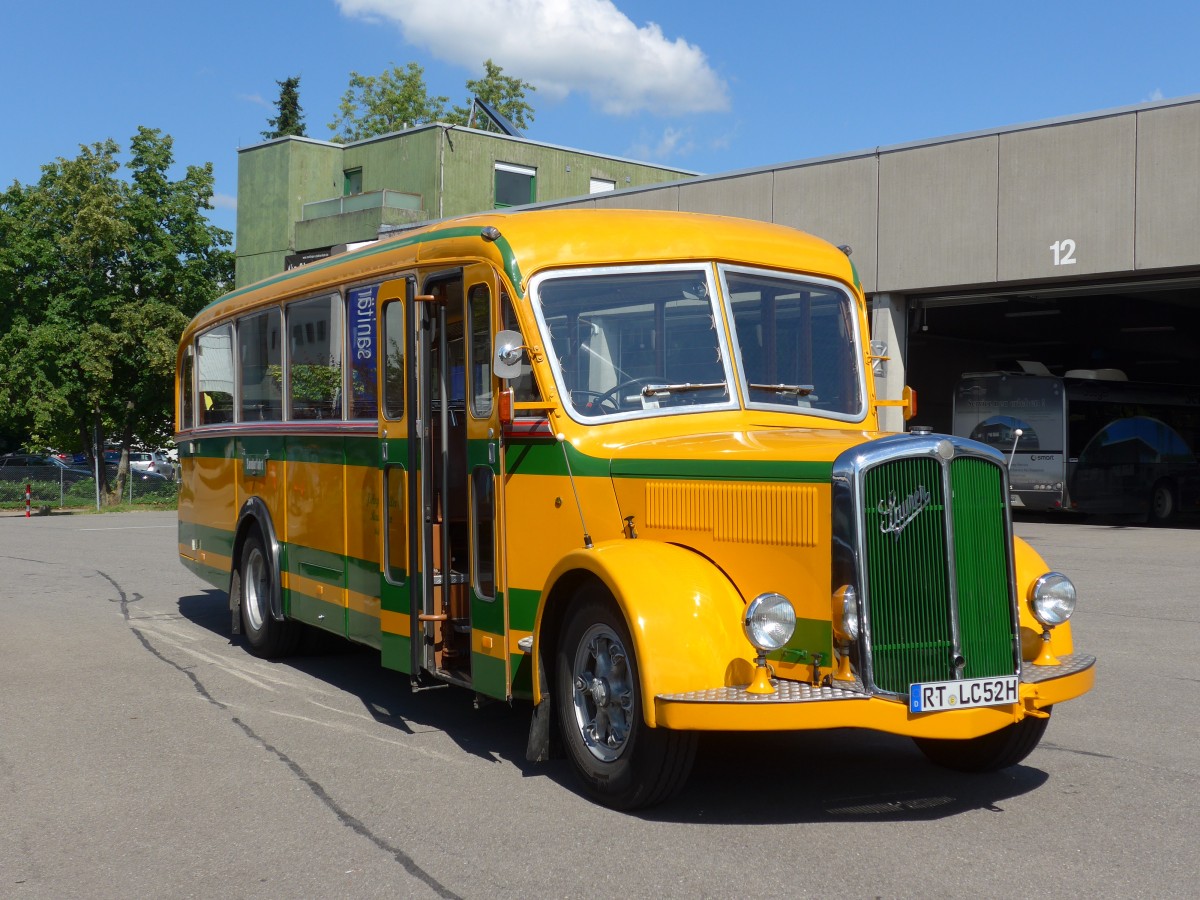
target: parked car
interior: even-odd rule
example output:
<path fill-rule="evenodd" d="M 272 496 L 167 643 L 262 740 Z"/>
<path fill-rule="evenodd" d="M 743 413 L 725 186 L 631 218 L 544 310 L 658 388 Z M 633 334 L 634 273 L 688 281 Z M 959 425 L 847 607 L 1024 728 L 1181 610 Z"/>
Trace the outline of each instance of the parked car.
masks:
<path fill-rule="evenodd" d="M 62 481 L 66 483 L 72 483 L 92 477 L 91 472 L 84 467 L 73 466 L 55 456 L 46 456 L 38 454 L 11 453 L 0 456 L 0 479 L 7 481 Z"/>
<path fill-rule="evenodd" d="M 155 450 L 153 451 L 131 451 L 129 455 L 131 469 L 137 472 L 148 472 L 157 473 L 168 479 L 175 479 L 175 466 L 162 451 Z"/>

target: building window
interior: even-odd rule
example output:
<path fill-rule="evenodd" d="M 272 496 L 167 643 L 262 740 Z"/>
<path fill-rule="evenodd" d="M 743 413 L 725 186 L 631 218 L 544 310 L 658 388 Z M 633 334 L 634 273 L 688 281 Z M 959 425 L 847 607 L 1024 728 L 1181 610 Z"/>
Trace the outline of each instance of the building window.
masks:
<path fill-rule="evenodd" d="M 363 193 L 362 167 L 344 171 L 344 185 L 343 196 L 349 196 Z"/>
<path fill-rule="evenodd" d="M 528 204 L 536 201 L 536 169 L 528 167 L 504 163 L 495 163 L 495 208 L 501 208 Z"/>
<path fill-rule="evenodd" d="M 616 181 L 594 177 L 590 179 L 589 188 L 589 193 L 594 194 L 616 190 Z"/>

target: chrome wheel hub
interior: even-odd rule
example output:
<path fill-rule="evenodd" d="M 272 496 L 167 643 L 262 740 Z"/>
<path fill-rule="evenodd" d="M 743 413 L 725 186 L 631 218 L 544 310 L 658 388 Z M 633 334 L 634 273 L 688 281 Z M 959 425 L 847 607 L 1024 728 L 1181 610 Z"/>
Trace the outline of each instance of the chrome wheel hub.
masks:
<path fill-rule="evenodd" d="M 634 706 L 633 682 L 626 651 L 619 637 L 607 625 L 594 625 L 585 633 L 576 650 L 572 670 L 572 702 L 576 725 L 587 749 L 597 760 L 611 762 L 618 758 L 627 744 L 633 724 Z"/>

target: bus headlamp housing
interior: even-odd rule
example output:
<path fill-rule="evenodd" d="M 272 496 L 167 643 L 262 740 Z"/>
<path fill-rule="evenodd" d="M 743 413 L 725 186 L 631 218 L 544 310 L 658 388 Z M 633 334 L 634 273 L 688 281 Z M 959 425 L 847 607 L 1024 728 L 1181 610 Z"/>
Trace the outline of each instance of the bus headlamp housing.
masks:
<path fill-rule="evenodd" d="M 832 622 L 835 635 L 839 640 L 852 642 L 857 640 L 860 634 L 860 628 L 857 595 L 854 585 L 844 585 L 832 594 Z"/>
<path fill-rule="evenodd" d="M 743 621 L 743 629 L 747 638 L 754 647 L 763 653 L 771 652 L 785 646 L 793 635 L 796 624 L 795 610 L 789 600 L 780 594 L 768 592 L 757 596 L 747 607 Z"/>
<path fill-rule="evenodd" d="M 1068 577 L 1058 572 L 1049 572 L 1038 578 L 1031 587 L 1029 595 L 1030 606 L 1035 617 L 1043 626 L 1052 627 L 1063 624 L 1070 618 L 1075 608 L 1077 596 L 1075 587 Z"/>

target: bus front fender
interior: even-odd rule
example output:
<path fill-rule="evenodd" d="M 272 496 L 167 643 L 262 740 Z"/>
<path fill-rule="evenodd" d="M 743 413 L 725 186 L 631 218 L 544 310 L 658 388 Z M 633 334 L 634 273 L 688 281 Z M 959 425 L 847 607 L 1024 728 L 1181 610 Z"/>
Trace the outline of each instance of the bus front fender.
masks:
<path fill-rule="evenodd" d="M 740 628 L 746 602 L 726 575 L 705 557 L 677 545 L 646 540 L 618 540 L 571 552 L 558 563 L 548 576 L 535 626 L 533 651 L 536 659 L 553 662 L 560 628 L 570 618 L 574 589 L 588 578 L 601 582 L 622 615 L 630 633 L 639 674 L 642 705 L 647 725 L 655 726 L 655 696 L 750 681 L 753 674 L 754 650 Z M 539 675 L 534 686 L 534 702 L 539 703 L 546 688 Z"/>

